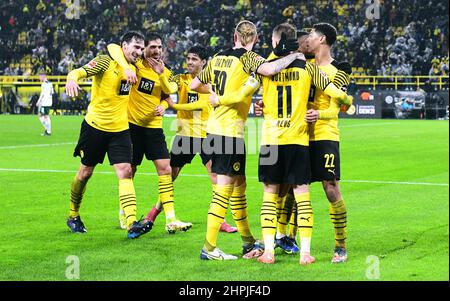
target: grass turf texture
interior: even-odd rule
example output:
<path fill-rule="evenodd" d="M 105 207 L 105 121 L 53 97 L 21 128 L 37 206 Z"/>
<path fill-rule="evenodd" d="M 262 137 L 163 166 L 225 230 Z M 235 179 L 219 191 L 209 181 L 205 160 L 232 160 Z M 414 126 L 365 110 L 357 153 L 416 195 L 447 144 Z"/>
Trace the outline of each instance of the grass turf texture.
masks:
<path fill-rule="evenodd" d="M 195 224 L 189 232 L 170 235 L 164 231 L 164 214 L 159 216 L 152 231 L 136 240 L 127 240 L 125 231 L 118 228 L 118 196 L 117 179 L 105 157 L 105 164 L 98 166 L 87 187 L 80 214 L 88 230 L 85 235 L 71 234 L 65 223 L 69 208 L 70 183 L 79 165 L 79 159 L 71 156 L 78 137 L 82 117 L 68 116 L 52 116 L 53 136 L 41 137 L 42 128 L 36 116 L 4 116 L 0 117 L 0 193 L 1 199 L 0 224 L 0 280 L 65 280 L 66 269 L 73 262 L 65 263 L 68 255 L 77 255 L 80 261 L 80 280 L 344 280 L 368 280 L 367 275 L 375 275 L 372 255 L 379 257 L 379 280 L 449 280 L 448 183 L 449 126 L 447 121 L 409 120 L 341 120 L 341 186 L 348 210 L 348 240 L 349 262 L 332 266 L 333 231 L 328 214 L 328 204 L 319 182 L 311 186 L 312 203 L 315 213 L 315 221 L 312 244 L 312 255 L 316 257 L 316 263 L 305 267 L 298 264 L 298 255 L 285 255 L 277 248 L 276 264 L 270 266 L 242 259 L 230 262 L 200 261 L 199 256 L 205 235 L 208 205 L 211 199 L 211 188 L 200 158 L 196 157 L 191 165 L 185 166 L 175 184 L 175 207 L 178 218 Z M 253 140 L 248 145 L 247 169 L 248 183 L 247 195 L 250 225 L 255 236 L 261 237 L 259 214 L 263 193 L 262 186 L 257 180 L 257 154 L 253 150 L 258 143 Z M 152 163 L 146 160 L 135 178 L 139 215 L 145 215 L 157 199 L 157 177 Z M 238 234 L 220 234 L 218 246 L 226 252 L 240 256 L 241 240 Z M 165 118 L 166 137 L 169 144 L 174 133 L 173 118 Z M 248 133 L 252 139 L 258 136 L 258 119 L 250 119 Z M 233 220 L 229 212 L 226 219 Z"/>

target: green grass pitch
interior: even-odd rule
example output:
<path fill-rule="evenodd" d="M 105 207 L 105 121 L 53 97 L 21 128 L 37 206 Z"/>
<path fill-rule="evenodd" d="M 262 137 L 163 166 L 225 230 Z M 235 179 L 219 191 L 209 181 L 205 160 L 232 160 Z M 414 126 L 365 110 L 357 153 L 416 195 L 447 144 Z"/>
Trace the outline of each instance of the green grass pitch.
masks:
<path fill-rule="evenodd" d="M 175 183 L 175 207 L 178 218 L 195 224 L 189 232 L 170 235 L 164 232 L 164 215 L 159 216 L 151 232 L 135 240 L 126 239 L 126 231 L 118 229 L 118 190 L 116 177 L 108 163 L 98 166 L 87 188 L 81 210 L 81 214 L 88 230 L 86 235 L 71 234 L 65 223 L 69 208 L 70 183 L 79 165 L 79 158 L 73 158 L 72 154 L 82 120 L 81 116 L 52 116 L 53 133 L 51 137 L 41 137 L 42 128 L 36 116 L 1 116 L 0 123 L 0 280 L 66 280 L 66 272 L 72 268 L 71 254 L 79 258 L 79 280 L 293 280 L 449 280 L 449 168 L 449 121 L 409 120 L 340 120 L 341 140 L 342 190 L 348 209 L 348 243 L 349 261 L 335 266 L 330 263 L 333 246 L 333 230 L 328 215 L 328 204 L 320 184 L 316 183 L 311 186 L 312 203 L 315 213 L 315 221 L 312 244 L 312 253 L 316 258 L 316 263 L 305 267 L 298 264 L 299 256 L 282 254 L 278 248 L 275 264 L 270 266 L 242 259 L 233 262 L 201 261 L 199 257 L 205 235 L 208 205 L 211 199 L 211 188 L 205 170 L 198 157 L 184 169 Z M 260 119 L 249 119 L 247 172 L 248 180 L 247 194 L 250 225 L 255 236 L 261 237 L 259 214 L 263 194 L 262 186 L 257 180 L 257 151 Z M 157 179 L 152 162 L 145 161 L 135 179 L 138 204 L 138 215 L 145 215 L 157 199 Z M 220 233 L 218 246 L 226 252 L 238 255 L 241 251 L 240 235 Z M 165 132 L 169 144 L 174 133 L 173 118 L 165 118 Z M 231 213 L 227 217 L 231 222 Z"/>

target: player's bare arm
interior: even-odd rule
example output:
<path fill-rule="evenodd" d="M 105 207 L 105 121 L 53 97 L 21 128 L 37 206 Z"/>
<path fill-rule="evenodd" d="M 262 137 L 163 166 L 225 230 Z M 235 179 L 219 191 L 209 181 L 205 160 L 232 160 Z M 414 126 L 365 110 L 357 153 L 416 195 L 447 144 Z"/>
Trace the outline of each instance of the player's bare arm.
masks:
<path fill-rule="evenodd" d="M 284 69 L 288 66 L 295 60 L 297 59 L 304 60 L 305 58 L 303 54 L 298 52 L 294 52 L 286 56 L 275 61 L 269 63 L 269 62 L 264 63 L 258 68 L 257 73 L 264 76 L 270 76 L 278 73 Z"/>

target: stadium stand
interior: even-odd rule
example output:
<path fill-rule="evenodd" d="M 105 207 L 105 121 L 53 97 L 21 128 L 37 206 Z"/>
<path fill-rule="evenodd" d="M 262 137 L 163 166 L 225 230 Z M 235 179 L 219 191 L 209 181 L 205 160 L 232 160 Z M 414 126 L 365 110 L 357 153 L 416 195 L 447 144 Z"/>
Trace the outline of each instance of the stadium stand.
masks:
<path fill-rule="evenodd" d="M 164 37 L 167 50 L 164 57 L 165 62 L 176 73 L 185 72 L 185 52 L 196 43 L 207 46 L 212 54 L 232 44 L 231 33 L 240 19 L 250 19 L 257 25 L 260 36 L 254 50 L 266 57 L 271 51 L 271 32 L 274 25 L 286 21 L 305 31 L 317 22 L 324 21 L 334 24 L 337 28 L 339 35 L 333 49 L 333 56 L 339 61 L 350 61 L 353 71 L 349 92 L 355 95 L 364 90 L 414 91 L 420 88 L 428 93 L 443 91 L 448 95 L 449 79 L 448 2 L 441 0 L 429 0 L 425 6 L 423 1 L 380 0 L 379 18 L 371 19 L 367 17 L 368 3 L 364 0 L 306 0 L 301 2 L 292 0 L 224 0 L 220 1 L 206 0 L 182 1 L 178 0 L 9 0 L 0 2 L 0 94 L 0 113 L 32 113 L 32 99 L 39 91 L 39 72 L 45 70 L 56 91 L 52 114 L 85 114 L 90 90 L 90 80 L 80 83 L 85 92 L 77 99 L 70 99 L 64 92 L 65 76 L 69 71 L 88 62 L 98 54 L 105 53 L 107 43 L 118 42 L 122 33 L 127 30 L 156 31 Z M 445 97 L 444 110 L 447 106 L 449 96 Z"/>
<path fill-rule="evenodd" d="M 183 69 L 183 54 L 194 44 L 208 45 L 212 52 L 231 44 L 229 33 L 240 18 L 246 18 L 255 21 L 261 33 L 259 42 L 254 49 L 265 56 L 270 52 L 270 34 L 273 26 L 284 21 L 291 22 L 299 28 L 307 28 L 318 21 L 325 21 L 336 25 L 340 35 L 334 50 L 336 59 L 350 61 L 356 75 L 448 75 L 448 16 L 442 12 L 448 12 L 448 1 L 429 0 L 427 6 L 421 1 L 380 0 L 380 19 L 370 20 L 366 18 L 367 1 L 334 0 L 308 1 L 246 0 L 227 0 L 223 1 L 201 0 L 190 1 L 168 0 L 130 0 L 126 1 L 100 0 L 91 1 L 83 0 L 70 1 L 44 0 L 7 0 L 0 3 L 0 75 L 32 75 L 43 69 L 54 75 L 65 74 L 75 66 L 82 65 L 99 53 L 103 52 L 109 42 L 118 40 L 124 29 L 139 29 L 144 32 L 157 31 L 164 36 L 167 46 L 166 61 L 177 72 Z M 72 7 L 72 2 L 80 4 Z"/>

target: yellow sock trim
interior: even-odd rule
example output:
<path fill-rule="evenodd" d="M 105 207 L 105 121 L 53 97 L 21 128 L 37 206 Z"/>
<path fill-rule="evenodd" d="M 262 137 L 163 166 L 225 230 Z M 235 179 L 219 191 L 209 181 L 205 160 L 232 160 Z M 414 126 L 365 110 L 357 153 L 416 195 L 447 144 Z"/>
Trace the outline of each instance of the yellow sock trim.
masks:
<path fill-rule="evenodd" d="M 173 187 L 172 176 L 170 175 L 161 175 L 163 176 L 158 176 L 158 182 L 159 200 L 162 204 L 166 218 L 166 220 L 171 220 L 175 219 L 175 213 L 173 197 Z"/>
<path fill-rule="evenodd" d="M 79 210 L 86 187 L 87 182 L 83 182 L 79 180 L 77 176 L 75 176 L 71 184 L 70 208 L 69 217 L 69 218 L 73 218 L 79 216 Z"/>
<path fill-rule="evenodd" d="M 293 200 L 294 202 L 292 209 L 290 213 L 289 230 L 289 237 L 294 238 L 296 237 L 297 232 L 298 228 L 297 221 L 297 207 L 295 203 L 295 200 Z"/>
<path fill-rule="evenodd" d="M 277 197 L 277 233 L 284 234 L 286 234 L 288 222 L 287 218 L 287 214 L 288 212 L 286 206 L 285 207 L 286 196 L 282 197 Z"/>
<path fill-rule="evenodd" d="M 128 228 L 130 228 L 132 224 L 136 221 L 136 196 L 133 181 L 132 179 L 119 179 L 119 196 L 121 207 L 124 211 L 127 223 Z"/>
<path fill-rule="evenodd" d="M 248 214 L 246 198 L 246 183 L 242 184 L 242 185 L 234 187 L 230 199 L 230 204 L 232 215 L 239 233 L 244 244 L 252 244 L 255 240 L 251 232 L 250 227 L 248 221 Z"/>
<path fill-rule="evenodd" d="M 295 198 L 297 207 L 297 221 L 299 234 L 301 239 L 304 238 L 311 238 L 312 234 L 313 222 L 313 211 L 310 200 L 310 194 L 308 191 L 307 193 L 295 194 Z"/>
<path fill-rule="evenodd" d="M 217 239 L 221 223 L 223 222 L 228 208 L 229 200 L 233 190 L 233 185 L 217 185 L 215 191 L 214 195 L 209 208 L 208 212 L 207 227 L 206 238 L 204 247 L 205 247 L 207 251 L 213 251 L 217 244 Z"/>
<path fill-rule="evenodd" d="M 334 226 L 334 230 L 335 246 L 338 247 L 345 247 L 347 220 L 347 211 L 346 206 L 344 200 L 340 200 L 334 203 L 330 203 L 329 211 L 330 219 Z"/>
<path fill-rule="evenodd" d="M 273 249 L 274 245 L 270 245 L 273 241 L 269 238 L 273 238 L 275 236 L 277 227 L 277 220 L 276 207 L 278 196 L 278 194 L 264 192 L 260 218 L 261 222 L 262 234 L 264 238 L 265 246 L 268 242 L 267 246 L 269 250 Z"/>

